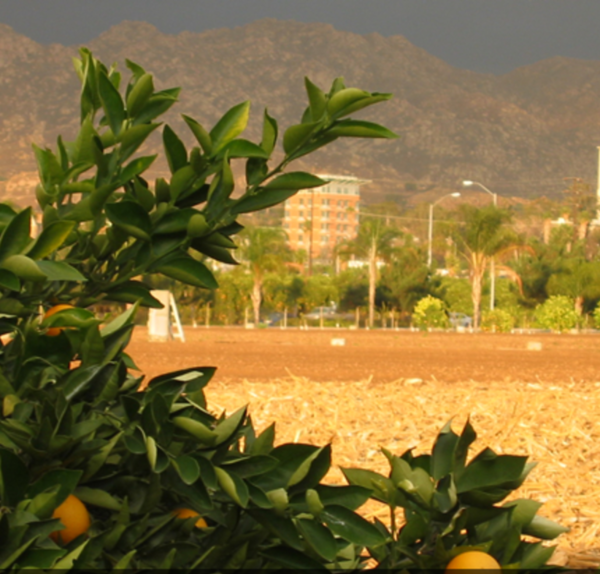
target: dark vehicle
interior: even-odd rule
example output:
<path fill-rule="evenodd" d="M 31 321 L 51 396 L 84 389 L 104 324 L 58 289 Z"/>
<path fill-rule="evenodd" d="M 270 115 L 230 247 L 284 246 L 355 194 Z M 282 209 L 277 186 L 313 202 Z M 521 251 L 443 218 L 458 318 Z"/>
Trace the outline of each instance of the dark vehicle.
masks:
<path fill-rule="evenodd" d="M 449 317 L 450 325 L 454 328 L 462 327 L 463 328 L 472 328 L 472 318 L 464 313 L 456 312 L 450 312 Z"/>

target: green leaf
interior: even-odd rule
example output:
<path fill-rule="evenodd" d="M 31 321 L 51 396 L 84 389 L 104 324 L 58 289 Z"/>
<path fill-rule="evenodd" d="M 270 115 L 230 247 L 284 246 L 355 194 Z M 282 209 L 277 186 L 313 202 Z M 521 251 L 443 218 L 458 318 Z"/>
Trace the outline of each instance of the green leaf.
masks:
<path fill-rule="evenodd" d="M 215 445 L 219 445 L 224 443 L 233 437 L 244 422 L 247 410 L 247 407 L 242 407 L 230 416 L 219 422 L 214 431 L 217 437 Z"/>
<path fill-rule="evenodd" d="M 316 489 L 321 501 L 325 506 L 333 504 L 346 507 L 351 510 L 355 510 L 363 505 L 370 498 L 371 490 L 358 486 L 332 486 L 319 484 Z"/>
<path fill-rule="evenodd" d="M 289 190 L 269 190 L 259 189 L 257 193 L 252 195 L 246 195 L 239 199 L 231 208 L 232 215 L 235 215 L 257 211 L 282 203 L 290 197 L 296 194 L 297 190 L 287 189 Z"/>
<path fill-rule="evenodd" d="M 127 110 L 129 117 L 135 117 L 143 108 L 154 91 L 153 78 L 151 74 L 147 73 L 142 73 L 142 75 L 138 76 L 133 86 L 127 95 L 126 102 Z"/>
<path fill-rule="evenodd" d="M 99 320 L 95 318 L 94 313 L 82 308 L 78 308 L 74 307 L 61 310 L 43 320 L 41 324 L 42 327 L 66 327 L 85 328 L 93 324 L 99 323 Z"/>
<path fill-rule="evenodd" d="M 540 543 L 528 545 L 525 549 L 519 565 L 519 571 L 534 570 L 539 569 L 546 564 L 554 552 L 555 547 L 545 547 Z"/>
<path fill-rule="evenodd" d="M 201 215 L 200 212 L 192 208 L 184 208 L 182 209 L 177 209 L 163 216 L 156 225 L 154 230 L 154 234 L 170 234 L 182 232 L 187 232 L 188 226 L 191 219 L 197 215 Z"/>
<path fill-rule="evenodd" d="M 470 462 L 464 472 L 457 480 L 456 486 L 458 494 L 465 493 L 471 490 L 500 486 L 508 482 L 518 480 L 525 467 L 527 456 L 501 455 L 496 455 L 491 450 L 487 449 Z"/>
<path fill-rule="evenodd" d="M 370 93 L 357 88 L 346 88 L 339 91 L 332 96 L 327 103 L 327 110 L 330 115 L 335 118 L 344 115 L 344 111 L 353 104 L 370 97 Z"/>
<path fill-rule="evenodd" d="M 206 131 L 202 125 L 192 118 L 186 115 L 182 115 L 184 120 L 194 135 L 196 139 L 202 148 L 205 154 L 209 155 L 211 154 L 213 145 L 210 134 Z"/>
<path fill-rule="evenodd" d="M 19 291 L 21 287 L 21 284 L 17 276 L 12 272 L 5 269 L 0 269 L 0 287 L 10 290 L 15 291 Z"/>
<path fill-rule="evenodd" d="M 360 486 L 372 491 L 375 499 L 388 504 L 395 504 L 395 496 L 396 490 L 391 479 L 387 478 L 380 474 L 366 469 L 350 468 L 342 468 L 342 471 L 347 480 L 351 485 Z"/>
<path fill-rule="evenodd" d="M 551 540 L 557 537 L 561 534 L 568 532 L 569 528 L 563 526 L 542 516 L 535 515 L 529 524 L 523 526 L 522 533 L 526 535 L 533 536 L 543 540 Z"/>
<path fill-rule="evenodd" d="M 37 162 L 39 174 L 44 187 L 46 190 L 50 191 L 53 186 L 58 184 L 62 181 L 64 174 L 62 168 L 55 155 L 48 149 L 44 150 L 35 145 L 32 145 Z"/>
<path fill-rule="evenodd" d="M 213 430 L 200 422 L 185 416 L 180 416 L 172 419 L 172 421 L 175 426 L 184 430 L 203 444 L 211 446 L 215 443 L 217 437 Z"/>
<path fill-rule="evenodd" d="M 378 124 L 370 122 L 358 120 L 342 120 L 334 123 L 332 127 L 327 132 L 328 135 L 339 137 L 351 137 L 374 138 L 397 139 L 399 136 L 390 130 Z"/>
<path fill-rule="evenodd" d="M 102 329 L 101 332 L 102 337 L 106 339 L 118 331 L 122 328 L 129 325 L 133 325 L 135 315 L 139 306 L 137 304 L 128 309 L 122 313 L 113 320 Z"/>
<path fill-rule="evenodd" d="M 116 511 L 120 511 L 123 504 L 108 492 L 104 490 L 80 486 L 75 490 L 75 494 L 80 500 L 86 504 Z"/>
<path fill-rule="evenodd" d="M 126 116 L 122 99 L 118 91 L 105 73 L 101 72 L 98 77 L 98 87 L 101 103 L 110 127 L 114 134 L 118 136 L 120 132 Z"/>
<path fill-rule="evenodd" d="M 235 139 L 222 148 L 217 157 L 219 157 L 223 154 L 227 153 L 229 158 L 259 158 L 268 159 L 269 155 L 262 147 L 244 139 Z"/>
<path fill-rule="evenodd" d="M 306 92 L 307 92 L 312 121 L 314 122 L 318 121 L 322 118 L 326 108 L 327 102 L 325 93 L 317 86 L 308 79 L 308 77 L 304 78 Z"/>
<path fill-rule="evenodd" d="M 278 126 L 276 120 L 269 115 L 267 109 L 264 109 L 263 122 L 262 138 L 260 146 L 262 147 L 269 158 L 275 147 L 278 135 Z"/>
<path fill-rule="evenodd" d="M 88 279 L 84 276 L 72 266 L 64 262 L 58 261 L 38 261 L 37 266 L 45 275 L 50 281 L 69 281 L 84 282 Z"/>
<path fill-rule="evenodd" d="M 165 125 L 163 132 L 163 142 L 165 153 L 170 169 L 173 174 L 183 167 L 188 165 L 187 152 L 183 143 L 169 125 Z"/>
<path fill-rule="evenodd" d="M 289 487 L 296 485 L 304 479 L 308 473 L 310 469 L 313 462 L 326 447 L 321 448 L 316 450 L 303 460 L 288 480 L 287 485 Z"/>
<path fill-rule="evenodd" d="M 192 248 L 205 255 L 206 255 L 215 260 L 221 262 L 231 265 L 238 265 L 239 263 L 233 256 L 228 249 L 210 244 L 201 242 L 192 242 Z"/>
<path fill-rule="evenodd" d="M 56 251 L 64 242 L 75 226 L 75 222 L 67 221 L 55 221 L 43 230 L 35 242 L 33 246 L 28 252 L 28 256 L 33 259 L 41 259 L 46 257 Z"/>
<path fill-rule="evenodd" d="M 296 524 L 301 534 L 306 541 L 312 548 L 318 554 L 323 558 L 331 562 L 335 560 L 337 553 L 337 545 L 335 539 L 329 530 L 320 523 L 313 520 L 300 518 Z"/>
<path fill-rule="evenodd" d="M 317 131 L 320 126 L 320 122 L 312 122 L 305 124 L 299 124 L 291 126 L 284 132 L 283 143 L 284 150 L 287 155 L 290 155 L 308 141 L 311 137 Z"/>
<path fill-rule="evenodd" d="M 321 512 L 321 517 L 334 534 L 338 535 L 348 541 L 361 546 L 372 547 L 376 547 L 386 542 L 384 535 L 372 524 L 350 510 L 341 506 L 333 505 L 329 505 Z"/>
<path fill-rule="evenodd" d="M 153 155 L 151 156 L 143 156 L 131 161 L 122 171 L 119 180 L 123 185 L 144 172 L 149 168 L 158 155 Z"/>
<path fill-rule="evenodd" d="M 138 149 L 151 133 L 161 125 L 157 123 L 153 123 L 149 124 L 145 124 L 129 127 L 121 132 L 118 140 L 121 145 L 120 153 L 121 161 L 124 161 L 137 151 Z"/>
<path fill-rule="evenodd" d="M 195 183 L 198 177 L 194 169 L 189 165 L 185 165 L 176 171 L 173 175 L 170 182 L 170 193 L 172 201 L 176 201 L 181 194 L 189 190 Z"/>
<path fill-rule="evenodd" d="M 290 172 L 281 175 L 269 181 L 264 187 L 265 190 L 297 190 L 319 187 L 327 184 L 327 181 L 306 172 Z"/>
<path fill-rule="evenodd" d="M 145 241 L 149 241 L 152 230 L 152 224 L 149 216 L 145 210 L 138 204 L 131 201 L 121 201 L 123 202 L 107 204 L 105 208 L 106 214 L 109 220 L 115 225 L 125 230 L 132 236 Z"/>
<path fill-rule="evenodd" d="M 170 459 L 177 472 L 185 484 L 190 485 L 194 484 L 200 476 L 200 467 L 197 461 L 192 457 L 188 455 L 183 455 L 174 459 Z"/>
<path fill-rule="evenodd" d="M 151 295 L 150 288 L 141 282 L 132 280 L 106 292 L 105 299 L 115 301 L 130 303 L 140 302 L 141 306 L 158 309 L 162 309 L 163 305 L 156 298 Z"/>
<path fill-rule="evenodd" d="M 164 90 L 160 92 L 157 92 L 150 97 L 142 110 L 138 114 L 133 123 L 136 125 L 142 124 L 152 120 L 163 114 L 178 101 L 177 99 L 180 89 L 175 87 L 174 89 Z"/>
<path fill-rule="evenodd" d="M 39 263 L 49 263 L 47 262 L 41 262 L 37 263 L 28 257 L 23 255 L 13 255 L 2 261 L 0 261 L 0 268 L 6 269 L 11 272 L 19 278 L 23 280 L 38 281 L 44 281 L 48 278 L 46 274 Z"/>
<path fill-rule="evenodd" d="M 335 117 L 343 117 L 377 103 L 391 99 L 393 95 L 389 93 L 371 93 L 368 97 L 358 99 L 335 114 Z"/>
<path fill-rule="evenodd" d="M 210 136 L 213 143 L 213 154 L 217 153 L 227 144 L 238 136 L 245 130 L 249 118 L 250 102 L 246 101 L 233 107 L 225 113 L 221 119 L 217 123 L 210 132 Z"/>
<path fill-rule="evenodd" d="M 69 146 L 72 164 L 84 163 L 85 164 L 96 164 L 96 144 L 93 137 L 98 135 L 93 125 L 93 121 L 91 115 L 87 115 L 84 119 L 81 124 L 76 140 Z"/>
<path fill-rule="evenodd" d="M 6 227 L 0 239 L 0 261 L 14 255 L 21 254 L 31 241 L 30 233 L 31 217 L 31 208 L 26 208 L 15 216 Z"/>
<path fill-rule="evenodd" d="M 216 289 L 218 285 L 210 270 L 202 263 L 186 255 L 182 255 L 171 259 L 168 263 L 160 264 L 156 269 L 156 271 L 172 278 L 194 286 L 210 289 Z"/>
<path fill-rule="evenodd" d="M 236 474 L 242 478 L 246 478 L 263 474 L 271 470 L 277 466 L 278 462 L 275 458 L 264 455 L 255 455 L 253 456 L 247 457 L 227 463 L 223 463 L 226 468 L 232 470 Z"/>
<path fill-rule="evenodd" d="M 219 484 L 225 493 L 240 506 L 245 508 L 248 504 L 249 498 L 248 488 L 242 479 L 233 473 L 228 472 L 219 467 L 215 467 L 215 471 Z"/>
<path fill-rule="evenodd" d="M 250 454 L 254 456 L 261 455 L 261 454 L 266 455 L 270 453 L 274 448 L 275 430 L 275 423 L 273 423 L 263 430 L 263 431 L 255 440 L 250 450 Z"/>

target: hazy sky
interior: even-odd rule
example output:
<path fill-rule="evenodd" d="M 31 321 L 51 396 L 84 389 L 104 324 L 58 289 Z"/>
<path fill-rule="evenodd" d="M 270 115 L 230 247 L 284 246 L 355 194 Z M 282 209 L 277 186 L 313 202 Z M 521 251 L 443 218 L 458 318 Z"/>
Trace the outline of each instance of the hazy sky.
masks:
<path fill-rule="evenodd" d="M 377 32 L 385 36 L 401 34 L 420 47 L 456 66 L 483 72 L 502 73 L 549 57 L 558 56 L 600 60 L 600 0 L 25 0 L 0 0 L 0 21 L 41 43 L 84 44 L 121 20 L 142 20 L 152 23 L 165 33 L 175 34 L 185 30 L 198 32 L 213 28 L 238 26 L 265 17 L 313 22 L 328 22 L 338 29 L 364 34 Z"/>

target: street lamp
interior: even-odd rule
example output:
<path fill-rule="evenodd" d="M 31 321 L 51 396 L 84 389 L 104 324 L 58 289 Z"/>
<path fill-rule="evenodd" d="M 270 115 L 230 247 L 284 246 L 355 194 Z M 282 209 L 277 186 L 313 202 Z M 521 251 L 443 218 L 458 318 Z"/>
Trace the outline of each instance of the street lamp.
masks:
<path fill-rule="evenodd" d="M 495 305 L 495 259 L 493 256 L 490 261 L 490 310 L 494 311 Z M 467 187 L 473 186 L 477 186 L 492 196 L 493 202 L 494 207 L 497 207 L 497 194 L 493 192 L 486 187 L 481 183 L 469 180 L 463 180 L 463 185 Z"/>
<path fill-rule="evenodd" d="M 437 201 L 429 205 L 429 216 L 428 239 L 428 258 L 427 263 L 428 267 L 431 267 L 432 261 L 432 248 L 433 226 L 433 208 L 444 199 L 448 197 L 460 197 L 460 192 L 455 192 L 453 193 L 447 194 L 438 199 Z"/>

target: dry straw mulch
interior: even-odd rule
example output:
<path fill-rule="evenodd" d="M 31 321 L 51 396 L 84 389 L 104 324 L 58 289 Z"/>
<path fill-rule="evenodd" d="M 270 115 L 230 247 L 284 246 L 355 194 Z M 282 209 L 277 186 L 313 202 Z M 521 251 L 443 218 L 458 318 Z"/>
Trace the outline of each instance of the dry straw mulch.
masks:
<path fill-rule="evenodd" d="M 332 442 L 334 467 L 325 480 L 331 483 L 344 483 L 339 467 L 359 466 L 387 473 L 387 461 L 379 451 L 382 446 L 399 455 L 410 447 L 417 453 L 430 452 L 434 438 L 444 424 L 453 417 L 455 430 L 459 432 L 468 416 L 478 433 L 478 440 L 472 448 L 473 455 L 486 445 L 501 453 L 527 455 L 539 463 L 516 495 L 521 498 L 532 498 L 544 503 L 540 513 L 569 527 L 571 532 L 560 536 L 553 562 L 576 568 L 599 567 L 600 558 L 600 382 L 573 382 L 562 384 L 540 382 L 448 383 L 403 378 L 391 383 L 374 383 L 370 380 L 347 383 L 315 382 L 290 375 L 287 379 L 270 382 L 213 382 L 207 389 L 208 402 L 213 409 L 230 411 L 249 403 L 251 416 L 259 430 L 277 420 L 277 442 L 303 442 L 321 445 Z M 387 520 L 386 508 L 370 503 L 360 510 L 367 516 Z"/>

